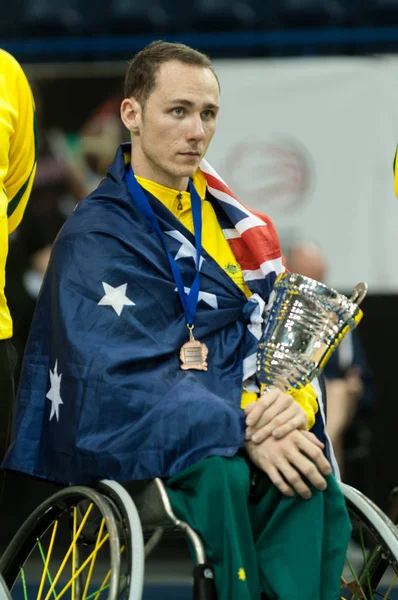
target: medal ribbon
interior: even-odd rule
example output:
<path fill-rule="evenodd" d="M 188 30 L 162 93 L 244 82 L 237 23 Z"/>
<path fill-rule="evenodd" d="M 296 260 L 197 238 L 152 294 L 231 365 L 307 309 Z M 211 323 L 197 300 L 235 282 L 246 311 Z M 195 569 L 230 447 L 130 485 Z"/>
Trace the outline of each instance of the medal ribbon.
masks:
<path fill-rule="evenodd" d="M 141 211 L 146 217 L 158 235 L 164 247 L 168 257 L 171 269 L 177 288 L 185 314 L 188 327 L 192 329 L 197 308 L 200 285 L 200 266 L 202 247 L 202 202 L 191 180 L 189 178 L 189 188 L 193 220 L 196 252 L 196 274 L 189 293 L 185 293 L 184 285 L 181 273 L 175 260 L 167 248 L 165 235 L 160 226 L 156 215 L 151 206 L 147 197 L 135 177 L 132 167 L 130 166 L 126 173 L 126 181 L 128 189 Z"/>

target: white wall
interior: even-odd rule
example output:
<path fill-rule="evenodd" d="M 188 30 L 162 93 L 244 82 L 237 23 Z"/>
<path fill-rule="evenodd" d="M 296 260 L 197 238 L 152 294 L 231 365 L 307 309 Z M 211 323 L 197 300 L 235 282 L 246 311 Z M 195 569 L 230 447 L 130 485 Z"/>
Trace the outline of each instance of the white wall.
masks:
<path fill-rule="evenodd" d="M 221 84 L 221 109 L 217 133 L 206 157 L 244 203 L 270 214 L 282 234 L 294 230 L 299 237 L 315 241 L 322 247 L 330 263 L 329 283 L 341 290 L 347 291 L 360 280 L 368 281 L 371 293 L 398 291 L 398 202 L 393 193 L 392 161 L 398 137 L 398 60 L 388 57 L 359 59 L 337 58 L 330 59 L 238 60 L 214 62 Z"/>

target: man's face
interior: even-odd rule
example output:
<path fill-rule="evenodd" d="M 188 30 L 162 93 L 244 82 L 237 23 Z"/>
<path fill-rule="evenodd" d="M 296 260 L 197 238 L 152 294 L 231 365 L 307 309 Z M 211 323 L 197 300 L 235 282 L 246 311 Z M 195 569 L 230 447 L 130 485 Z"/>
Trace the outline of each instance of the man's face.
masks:
<path fill-rule="evenodd" d="M 193 65 L 187 65 L 174 60 L 161 65 L 157 73 L 155 87 L 137 116 L 138 135 L 133 138 L 133 144 L 140 144 L 140 158 L 145 169 L 140 168 L 147 178 L 149 173 L 154 180 L 179 189 L 186 178 L 193 175 L 205 153 L 215 132 L 219 101 L 219 90 L 217 81 L 210 69 Z"/>

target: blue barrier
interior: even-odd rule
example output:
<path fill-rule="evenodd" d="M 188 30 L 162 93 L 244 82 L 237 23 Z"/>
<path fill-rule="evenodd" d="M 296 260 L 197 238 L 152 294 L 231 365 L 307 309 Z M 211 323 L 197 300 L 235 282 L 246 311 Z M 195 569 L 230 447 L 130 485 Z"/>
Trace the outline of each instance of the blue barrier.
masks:
<path fill-rule="evenodd" d="M 167 41 L 177 41 L 200 49 L 204 48 L 217 51 L 235 48 L 257 49 L 280 48 L 339 46 L 361 46 L 390 43 L 396 43 L 398 49 L 398 27 L 376 27 L 374 28 L 355 28 L 351 29 L 337 28 L 293 30 L 257 31 L 178 34 L 173 35 L 167 34 L 160 36 L 156 35 L 71 37 L 53 38 L 30 38 L 0 39 L 0 46 L 16 56 L 22 55 L 27 58 L 46 57 L 56 54 L 65 56 L 78 55 L 83 58 L 88 55 L 107 53 L 110 59 L 113 55 L 125 53 L 129 55 L 142 48 L 154 39 L 160 37 Z"/>

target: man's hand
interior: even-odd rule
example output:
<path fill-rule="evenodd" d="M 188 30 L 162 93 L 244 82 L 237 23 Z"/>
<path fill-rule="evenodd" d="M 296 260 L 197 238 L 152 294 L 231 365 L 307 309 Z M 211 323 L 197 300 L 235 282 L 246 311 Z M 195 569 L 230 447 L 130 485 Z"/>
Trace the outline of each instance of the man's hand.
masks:
<path fill-rule="evenodd" d="M 246 414 L 246 440 L 250 440 L 256 443 L 261 443 L 271 435 L 275 438 L 282 438 L 292 431 L 298 429 L 307 430 L 307 416 L 303 408 L 289 395 L 284 393 L 275 387 L 262 394 L 259 400 L 248 405 L 245 410 Z"/>
<path fill-rule="evenodd" d="M 294 430 L 281 439 L 277 440 L 271 436 L 259 445 L 250 441 L 245 443 L 246 450 L 253 463 L 268 475 L 274 485 L 286 496 L 293 496 L 296 491 L 302 498 L 307 499 L 311 497 L 311 492 L 303 477 L 305 477 L 311 485 L 320 490 L 326 489 L 327 485 L 323 475 L 331 474 L 331 467 L 322 450 L 324 446 L 311 432 Z"/>

